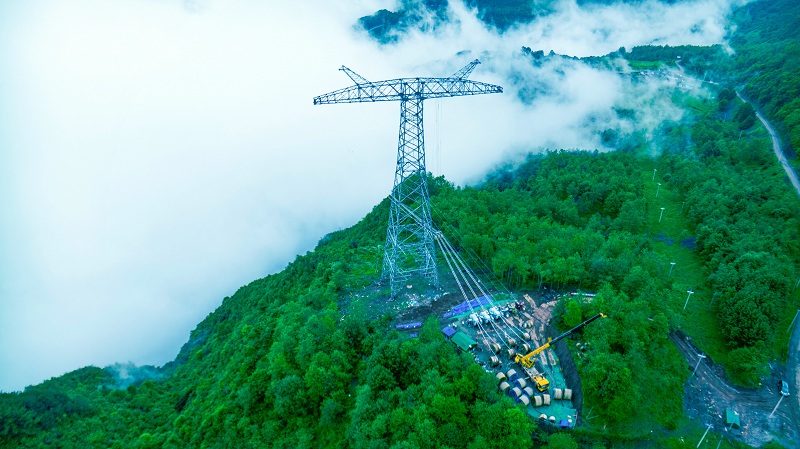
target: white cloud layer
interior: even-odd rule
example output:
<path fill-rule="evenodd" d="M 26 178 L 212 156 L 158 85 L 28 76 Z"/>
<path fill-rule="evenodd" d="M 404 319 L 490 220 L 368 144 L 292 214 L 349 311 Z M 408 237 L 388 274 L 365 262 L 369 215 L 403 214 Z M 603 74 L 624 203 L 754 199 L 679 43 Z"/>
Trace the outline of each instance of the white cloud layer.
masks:
<path fill-rule="evenodd" d="M 555 15 L 499 35 L 487 29 L 462 5 L 452 5 L 453 23 L 434 34 L 414 33 L 393 46 L 380 48 L 352 27 L 358 17 L 395 5 L 392 1 L 298 2 L 113 0 L 69 2 L 36 0 L 0 4 L 0 244 L 0 391 L 13 391 L 88 364 L 103 366 L 118 362 L 160 365 L 172 359 L 192 328 L 240 285 L 280 269 L 297 254 L 311 249 L 323 234 L 355 223 L 391 190 L 398 124 L 398 105 L 389 103 L 312 106 L 312 97 L 350 84 L 337 68 L 344 63 L 368 79 L 449 75 L 476 56 L 485 59 L 470 78 L 507 86 L 506 94 L 427 102 L 429 169 L 459 183 L 477 179 L 492 166 L 520 152 L 543 148 L 597 148 L 597 129 L 585 127 L 590 121 L 614 121 L 610 108 L 624 103 L 631 86 L 617 75 L 576 64 L 548 64 L 535 69 L 518 54 L 521 46 L 577 56 L 604 54 L 621 47 L 650 43 L 709 44 L 722 42 L 730 1 L 698 0 L 667 6 L 656 2 L 610 7 L 579 8 L 570 0 L 563 1 Z M 539 82 L 543 92 L 531 105 L 520 102 L 515 89 Z M 462 50 L 472 51 L 469 57 L 455 55 Z"/>

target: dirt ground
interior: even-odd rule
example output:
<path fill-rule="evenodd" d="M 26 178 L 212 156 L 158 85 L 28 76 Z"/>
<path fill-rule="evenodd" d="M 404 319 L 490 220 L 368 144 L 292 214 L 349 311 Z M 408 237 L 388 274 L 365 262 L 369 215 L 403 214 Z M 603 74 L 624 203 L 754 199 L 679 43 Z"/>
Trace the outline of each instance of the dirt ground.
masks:
<path fill-rule="evenodd" d="M 686 383 L 684 397 L 684 407 L 687 414 L 702 426 L 713 425 L 714 430 L 740 440 L 752 446 L 760 446 L 773 439 L 788 448 L 800 448 L 800 420 L 796 393 L 783 399 L 777 409 L 775 408 L 781 398 L 779 391 L 779 381 L 785 378 L 786 372 L 785 368 L 776 364 L 771 366 L 771 374 L 765 379 L 761 388 L 753 389 L 732 386 L 726 379 L 723 368 L 708 358 L 703 359 L 698 366 L 700 352 L 686 335 L 679 333 L 672 333 L 670 338 L 685 357 L 691 369 L 697 366 L 696 372 Z M 725 430 L 725 409 L 732 409 L 739 413 L 742 427 L 738 430 Z M 774 408 L 775 412 L 770 416 Z"/>
<path fill-rule="evenodd" d="M 795 322 L 792 337 L 789 344 L 789 355 L 786 366 L 786 380 L 790 386 L 790 392 L 791 396 L 787 398 L 789 406 L 795 411 L 793 415 L 796 432 L 800 432 L 797 428 L 800 427 L 800 326 Z M 795 439 L 795 447 L 800 446 L 800 438 Z"/>

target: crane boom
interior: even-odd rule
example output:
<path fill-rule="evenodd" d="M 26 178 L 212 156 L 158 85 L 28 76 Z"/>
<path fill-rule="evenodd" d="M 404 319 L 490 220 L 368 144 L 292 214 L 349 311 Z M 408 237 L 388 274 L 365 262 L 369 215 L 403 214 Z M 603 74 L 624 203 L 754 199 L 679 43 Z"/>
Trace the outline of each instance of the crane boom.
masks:
<path fill-rule="evenodd" d="M 515 362 L 519 363 L 526 368 L 531 368 L 534 364 L 536 356 L 564 338 L 595 320 L 601 317 L 606 318 L 607 316 L 602 313 L 598 313 L 598 314 L 586 320 L 578 325 L 556 337 L 555 339 L 550 339 L 545 343 L 524 356 L 516 355 Z"/>

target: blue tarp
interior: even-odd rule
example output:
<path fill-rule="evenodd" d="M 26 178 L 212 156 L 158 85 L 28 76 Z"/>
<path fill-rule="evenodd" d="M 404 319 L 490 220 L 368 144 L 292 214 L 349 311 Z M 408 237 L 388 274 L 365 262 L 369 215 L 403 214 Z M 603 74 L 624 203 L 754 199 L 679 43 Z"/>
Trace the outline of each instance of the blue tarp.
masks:
<path fill-rule="evenodd" d="M 414 329 L 418 328 L 422 326 L 422 322 L 414 322 L 410 323 L 402 324 L 397 324 L 396 327 L 397 330 L 405 330 Z"/>
<path fill-rule="evenodd" d="M 450 326 L 446 326 L 446 327 L 442 329 L 442 332 L 448 339 L 452 337 L 456 332 L 457 331 Z"/>
<path fill-rule="evenodd" d="M 445 312 L 442 316 L 442 318 L 449 318 L 453 316 L 455 314 L 451 311 L 447 311 L 449 312 Z"/>
<path fill-rule="evenodd" d="M 470 301 L 466 301 L 456 306 L 452 307 L 451 311 L 456 315 L 462 314 L 473 309 L 481 307 L 492 303 L 492 299 L 487 296 L 482 296 L 477 298 Z"/>

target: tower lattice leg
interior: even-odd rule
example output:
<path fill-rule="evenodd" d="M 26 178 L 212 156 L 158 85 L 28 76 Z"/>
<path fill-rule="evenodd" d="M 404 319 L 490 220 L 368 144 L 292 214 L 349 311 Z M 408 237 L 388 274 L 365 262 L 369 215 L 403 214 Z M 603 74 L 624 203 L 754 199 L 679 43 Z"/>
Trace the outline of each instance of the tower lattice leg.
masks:
<path fill-rule="evenodd" d="M 411 97 L 401 101 L 401 116 L 396 170 L 391 198 L 390 215 L 387 233 L 382 279 L 389 281 L 393 297 L 397 294 L 412 277 L 425 277 L 430 284 L 439 287 L 433 228 L 431 217 L 425 160 L 423 122 L 423 99 L 411 93 Z M 409 86 L 409 92 L 419 91 L 418 86 Z"/>

